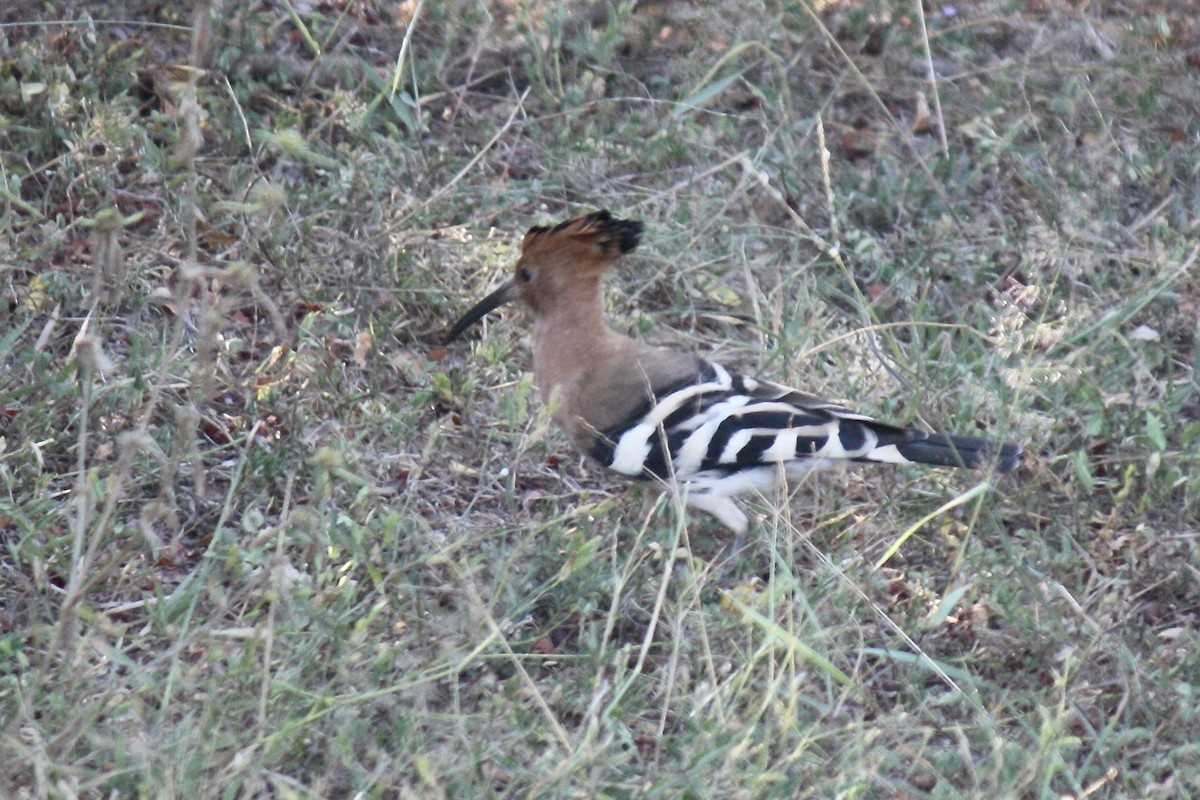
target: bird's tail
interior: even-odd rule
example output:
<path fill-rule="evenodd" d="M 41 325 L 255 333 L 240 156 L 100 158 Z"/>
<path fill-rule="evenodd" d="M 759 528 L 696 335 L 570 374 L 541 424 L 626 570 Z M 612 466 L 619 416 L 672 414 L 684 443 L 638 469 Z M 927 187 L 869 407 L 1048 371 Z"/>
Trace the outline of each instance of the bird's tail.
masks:
<path fill-rule="evenodd" d="M 1022 456 L 1022 448 L 1016 444 L 997 442 L 977 437 L 928 433 L 910 430 L 913 439 L 895 444 L 895 450 L 909 462 L 940 466 L 975 468 L 984 468 L 994 464 L 997 472 L 1005 473 L 1017 470 Z"/>

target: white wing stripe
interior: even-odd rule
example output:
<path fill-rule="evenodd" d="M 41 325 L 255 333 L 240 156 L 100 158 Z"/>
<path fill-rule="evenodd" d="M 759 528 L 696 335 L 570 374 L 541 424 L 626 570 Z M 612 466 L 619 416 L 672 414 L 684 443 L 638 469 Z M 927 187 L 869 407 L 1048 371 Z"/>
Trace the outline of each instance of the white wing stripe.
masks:
<path fill-rule="evenodd" d="M 657 427 L 671 414 L 678 410 L 684 403 L 696 396 L 716 391 L 728 391 L 732 385 L 732 378 L 726 369 L 716 364 L 710 364 L 714 371 L 716 377 L 713 381 L 688 385 L 660 398 L 642 420 L 642 424 L 649 424 Z"/>
<path fill-rule="evenodd" d="M 676 474 L 682 476 L 687 476 L 699 471 L 707 454 L 709 443 L 724 416 L 711 419 L 701 426 L 688 437 L 678 451 L 674 459 Z"/>
<path fill-rule="evenodd" d="M 894 444 L 875 448 L 868 451 L 867 456 L 870 460 L 880 462 L 902 464 L 909 464 L 913 462 L 903 456 Z"/>
<path fill-rule="evenodd" d="M 778 432 L 759 429 L 743 428 L 734 433 L 729 439 L 718 459 L 718 463 L 727 464 L 736 463 L 738 455 L 743 448 L 750 443 L 753 436 L 764 433 L 770 434 Z"/>
<path fill-rule="evenodd" d="M 657 436 L 658 426 L 643 422 L 621 435 L 615 445 L 610 468 L 619 473 L 632 476 L 640 475 L 652 448 L 651 437 Z"/>

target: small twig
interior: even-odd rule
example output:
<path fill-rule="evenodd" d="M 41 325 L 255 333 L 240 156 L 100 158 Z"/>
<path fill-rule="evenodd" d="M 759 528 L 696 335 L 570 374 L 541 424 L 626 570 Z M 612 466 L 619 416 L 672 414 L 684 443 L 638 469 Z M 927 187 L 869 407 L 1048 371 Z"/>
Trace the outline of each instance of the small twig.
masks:
<path fill-rule="evenodd" d="M 474 78 L 474 74 L 479 58 L 483 51 L 488 36 L 492 29 L 492 20 L 490 13 L 486 24 L 476 37 L 476 43 L 469 58 L 467 71 L 463 81 L 462 90 L 456 93 L 457 97 L 449 116 L 449 121 L 452 125 L 456 121 L 470 87 Z M 428 100 L 428 96 L 418 101 L 418 105 L 422 102 Z"/>
<path fill-rule="evenodd" d="M 1172 191 L 1159 203 L 1156 206 L 1126 228 L 1126 232 L 1130 234 L 1135 233 L 1155 220 L 1165 207 L 1176 200 L 1176 193 Z"/>
<path fill-rule="evenodd" d="M 72 655 L 77 616 L 75 612 L 82 584 L 89 565 L 84 560 L 86 535 L 94 512 L 94 497 L 87 482 L 87 449 L 89 438 L 92 370 L 87 359 L 81 359 L 78 367 L 81 394 L 78 412 L 78 423 L 76 475 L 71 497 L 75 508 L 72 520 L 72 567 L 55 634 L 54 645 L 45 652 L 47 657 L 65 647 L 68 663 Z M 80 332 L 81 337 L 86 335 L 90 319 L 85 319 Z"/>
<path fill-rule="evenodd" d="M 653 205 L 663 198 L 676 195 L 682 190 L 705 178 L 723 171 L 734 164 L 739 164 L 744 160 L 748 160 L 749 150 L 744 150 L 727 158 L 723 161 L 700 172 L 693 174 L 665 189 L 648 196 L 646 200 L 647 204 Z"/>
<path fill-rule="evenodd" d="M 830 238 L 836 243 L 840 240 L 839 224 L 835 204 L 835 196 L 833 191 L 830 164 L 830 154 L 826 144 L 823 116 L 818 115 L 815 122 L 818 144 L 818 152 L 821 178 L 825 196 L 829 221 Z"/>
<path fill-rule="evenodd" d="M 167 598 L 165 602 L 169 605 L 183 596 L 192 584 L 207 577 L 216 559 L 215 555 L 219 546 L 224 543 L 224 534 L 233 511 L 234 501 L 241 490 L 245 467 L 250 455 L 250 450 L 254 445 L 263 422 L 257 420 L 246 435 L 246 441 L 235 467 L 217 520 L 212 529 L 212 533 L 208 544 L 196 567 L 183 578 Z"/>
<path fill-rule="evenodd" d="M 740 161 L 742 168 L 759 183 L 762 188 L 786 210 L 803 234 L 813 242 L 842 271 L 855 294 L 864 324 L 863 330 L 867 336 L 869 345 L 878 358 L 880 364 L 901 386 L 908 387 L 908 383 L 892 366 L 884 355 L 874 332 L 884 329 L 880 322 L 872 316 L 869 303 L 863 294 L 852 272 L 843 260 L 836 241 L 831 242 L 815 232 L 792 206 L 778 189 L 772 185 L 769 176 L 744 157 Z M 833 205 L 832 183 L 822 121 L 818 116 L 817 123 L 818 146 L 821 156 L 822 175 L 830 220 L 830 231 L 836 234 L 836 210 Z"/>
<path fill-rule="evenodd" d="M 512 649 L 505 635 L 489 609 L 488 609 L 470 577 L 455 569 L 456 576 L 465 590 L 470 601 L 483 616 L 492 638 L 497 642 L 521 677 L 531 696 L 548 723 L 564 753 L 571 753 L 573 749 L 570 738 L 546 701 L 541 690 L 525 668 L 521 660 Z"/>
<path fill-rule="evenodd" d="M 397 58 L 396 67 L 393 74 L 393 79 L 390 93 L 392 98 L 400 90 L 400 86 L 403 81 L 404 70 L 403 65 L 408 52 L 414 31 L 421 12 L 425 4 L 425 0 L 419 0 L 408 23 Z"/>
<path fill-rule="evenodd" d="M 287 523 L 295 475 L 289 475 L 285 488 L 283 503 L 275 533 L 276 547 L 270 575 L 271 591 L 268 600 L 268 610 L 264 636 L 264 643 L 262 659 L 262 673 L 260 685 L 257 722 L 256 729 L 261 743 L 263 733 L 267 728 L 267 709 L 272 672 L 271 665 L 277 610 L 282 594 L 282 585 L 281 566 L 284 562 L 283 551 L 283 544 L 286 538 L 282 527 Z"/>
<path fill-rule="evenodd" d="M 948 143 L 940 101 L 940 96 L 935 68 L 934 66 L 922 0 L 915 0 L 914 4 L 922 42 L 927 75 L 933 100 L 934 114 L 943 159 L 949 159 Z"/>
<path fill-rule="evenodd" d="M 863 86 L 866 92 L 888 121 L 896 130 L 903 133 L 903 128 L 855 62 L 828 28 L 819 14 L 813 10 L 809 2 L 804 0 L 801 5 L 804 10 L 832 48 L 838 53 L 850 70 Z M 930 182 L 931 186 L 955 221 L 961 223 L 955 211 L 954 206 L 941 183 L 936 177 L 920 152 L 914 145 L 910 136 L 902 134 L 901 139 L 921 171 Z"/>
<path fill-rule="evenodd" d="M 517 100 L 514 108 L 505 122 L 489 140 L 451 180 L 432 194 L 429 198 L 422 203 L 422 207 L 427 207 L 447 194 L 457 183 L 479 163 L 486 154 L 512 126 L 517 115 L 523 108 L 524 102 L 532 87 L 527 87 Z M 410 208 L 401 218 L 406 219 L 416 213 L 416 208 Z"/>
<path fill-rule="evenodd" d="M 33 353 L 39 353 L 46 347 L 53 335 L 61 316 L 61 312 L 62 308 L 61 304 L 56 304 L 43 326 L 42 330 L 34 344 Z"/>
<path fill-rule="evenodd" d="M 253 155 L 254 147 L 250 129 L 242 107 L 227 77 L 222 73 L 222 80 L 227 93 L 232 101 L 241 121 L 244 135 L 246 140 L 248 150 L 247 153 Z"/>
<path fill-rule="evenodd" d="M 14 206 L 20 211 L 33 218 L 33 220 L 39 222 L 46 218 L 39 210 L 8 190 L 5 180 L 0 182 L 0 200 L 4 200 Z"/>

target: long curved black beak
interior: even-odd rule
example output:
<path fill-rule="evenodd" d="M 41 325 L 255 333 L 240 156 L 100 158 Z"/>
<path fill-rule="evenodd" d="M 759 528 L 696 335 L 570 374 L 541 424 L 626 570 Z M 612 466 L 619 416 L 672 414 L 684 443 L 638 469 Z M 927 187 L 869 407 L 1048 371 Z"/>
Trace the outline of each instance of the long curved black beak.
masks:
<path fill-rule="evenodd" d="M 481 319 L 488 313 L 501 305 L 517 298 L 518 294 L 515 289 L 515 285 L 511 279 L 482 300 L 463 315 L 448 333 L 443 342 L 443 346 L 449 345 L 470 327 Z"/>

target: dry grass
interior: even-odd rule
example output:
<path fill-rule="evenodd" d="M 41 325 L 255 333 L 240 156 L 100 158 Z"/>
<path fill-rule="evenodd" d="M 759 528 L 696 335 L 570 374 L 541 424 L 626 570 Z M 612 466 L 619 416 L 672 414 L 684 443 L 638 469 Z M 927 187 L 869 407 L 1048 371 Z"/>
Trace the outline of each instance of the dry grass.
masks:
<path fill-rule="evenodd" d="M 54 20 L 30 2 L 0 10 L 0 266 L 7 281 L 0 332 L 0 792 L 12 797 L 1189 797 L 1200 793 L 1200 530 L 1197 262 L 1200 27 L 1189 2 L 938 4 L 860 0 L 837 3 L 485 3 L 421 2 L 202 6 L 190 17 L 140 4 L 80 3 Z M 599 207 L 647 221 L 647 237 L 611 290 L 616 324 L 898 419 L 1013 437 L 1035 454 L 1018 478 L 983 487 L 968 473 L 875 470 L 819 476 L 788 498 L 762 498 L 750 542 L 735 558 L 711 520 L 683 518 L 676 503 L 614 482 L 569 450 L 536 398 L 520 314 L 497 315 L 467 347 L 434 347 L 446 324 L 506 272 L 524 228 Z"/>

